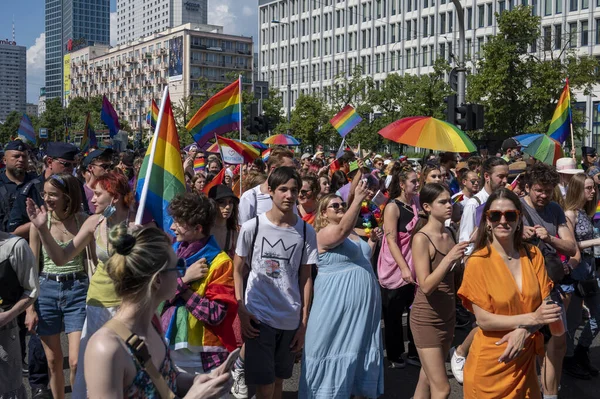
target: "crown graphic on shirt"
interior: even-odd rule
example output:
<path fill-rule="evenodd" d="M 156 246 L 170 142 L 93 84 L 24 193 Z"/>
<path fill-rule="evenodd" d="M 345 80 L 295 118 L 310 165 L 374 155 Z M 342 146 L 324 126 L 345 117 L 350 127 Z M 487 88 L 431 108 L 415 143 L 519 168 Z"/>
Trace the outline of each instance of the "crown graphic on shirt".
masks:
<path fill-rule="evenodd" d="M 261 257 L 266 258 L 284 260 L 289 262 L 291 259 L 295 249 L 298 244 L 296 243 L 287 247 L 285 245 L 282 239 L 280 239 L 273 244 L 271 244 L 267 238 L 263 237 L 261 249 Z"/>

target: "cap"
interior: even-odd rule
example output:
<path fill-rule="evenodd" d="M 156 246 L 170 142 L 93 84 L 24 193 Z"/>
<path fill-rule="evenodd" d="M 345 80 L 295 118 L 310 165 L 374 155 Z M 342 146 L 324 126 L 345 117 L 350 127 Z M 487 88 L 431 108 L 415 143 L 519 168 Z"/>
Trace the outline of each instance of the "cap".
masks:
<path fill-rule="evenodd" d="M 301 156 L 301 160 L 305 160 L 306 159 L 311 158 L 311 154 L 307 153 L 305 153 Z"/>
<path fill-rule="evenodd" d="M 24 151 L 28 149 L 28 147 L 22 140 L 18 139 L 10 142 L 5 146 L 4 151 Z"/>
<path fill-rule="evenodd" d="M 502 151 L 505 151 L 511 148 L 516 148 L 521 147 L 521 144 L 516 139 L 512 138 L 505 139 L 502 143 L 501 147 Z"/>
<path fill-rule="evenodd" d="M 232 189 L 225 185 L 220 184 L 213 187 L 209 190 L 208 197 L 216 201 L 225 198 L 233 198 L 236 203 L 239 203 L 239 200 L 232 190 Z"/>
<path fill-rule="evenodd" d="M 527 167 L 527 165 L 525 161 L 519 161 L 509 164 L 509 172 L 508 177 L 515 177 L 520 174 L 525 172 Z"/>
<path fill-rule="evenodd" d="M 105 149 L 98 149 L 93 151 L 86 156 L 83 161 L 82 164 L 83 167 L 86 168 L 90 165 L 93 160 L 100 157 L 104 155 L 111 156 L 112 156 L 113 152 L 113 150 L 108 148 L 103 148 Z"/>
<path fill-rule="evenodd" d="M 600 167 L 596 166 L 592 166 L 587 169 L 586 173 L 589 177 L 593 177 L 599 174 L 600 174 Z"/>
<path fill-rule="evenodd" d="M 383 160 L 383 156 L 379 154 L 376 154 L 374 158 L 373 159 L 373 160 L 378 159 L 379 159 Z"/>
<path fill-rule="evenodd" d="M 576 164 L 574 159 L 569 157 L 565 157 L 563 158 L 559 158 L 556 162 L 556 170 L 558 173 L 569 174 L 575 174 L 582 173 L 585 171 L 576 168 Z"/>
<path fill-rule="evenodd" d="M 596 148 L 584 146 L 582 148 L 582 156 L 586 156 L 587 155 L 592 156 L 597 154 Z"/>
<path fill-rule="evenodd" d="M 47 146 L 46 155 L 52 158 L 60 158 L 69 161 L 74 161 L 76 155 L 79 151 L 79 149 L 73 145 L 68 143 L 62 142 L 50 142 Z"/>

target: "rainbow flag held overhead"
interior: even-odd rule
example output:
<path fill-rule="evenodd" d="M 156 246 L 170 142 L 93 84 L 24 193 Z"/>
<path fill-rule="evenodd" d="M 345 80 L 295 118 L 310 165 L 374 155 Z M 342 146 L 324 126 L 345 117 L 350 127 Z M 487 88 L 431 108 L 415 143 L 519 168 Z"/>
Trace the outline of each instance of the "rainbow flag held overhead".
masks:
<path fill-rule="evenodd" d="M 147 115 L 146 119 L 146 123 L 151 126 L 152 130 L 156 129 L 156 124 L 158 116 L 159 110 L 157 105 L 154 99 L 152 99 L 151 107 L 148 112 Z"/>
<path fill-rule="evenodd" d="M 552 118 L 547 134 L 552 138 L 562 144 L 565 142 L 570 135 L 572 120 L 572 114 L 571 107 L 569 83 L 567 79 L 563 90 L 561 94 Z"/>
<path fill-rule="evenodd" d="M 204 173 L 205 169 L 205 158 L 201 157 L 202 158 L 195 158 L 194 161 L 193 169 L 196 174 L 202 172 Z"/>
<path fill-rule="evenodd" d="M 25 114 L 23 114 L 20 123 L 18 130 L 18 138 L 22 140 L 22 141 L 26 143 L 30 143 L 34 145 L 36 144 L 36 135 L 31 121 L 29 117 Z"/>
<path fill-rule="evenodd" d="M 270 158 L 271 148 L 267 148 L 269 149 L 264 150 L 261 155 L 262 156 L 262 160 L 266 163 L 269 159 Z"/>
<path fill-rule="evenodd" d="M 186 128 L 199 146 L 203 146 L 208 140 L 214 136 L 241 129 L 241 84 L 240 79 L 238 79 L 208 100 L 197 112 L 192 118 L 186 126 Z"/>
<path fill-rule="evenodd" d="M 355 127 L 362 121 L 362 119 L 351 105 L 347 105 L 337 114 L 329 121 L 342 137 L 344 137 Z"/>
<path fill-rule="evenodd" d="M 227 161 L 228 156 L 224 152 L 227 147 L 234 151 L 236 153 L 242 156 L 245 163 L 249 163 L 254 161 L 254 159 L 258 158 L 260 155 L 259 151 L 250 144 L 239 140 L 235 140 L 226 138 L 225 137 L 217 136 L 217 142 L 221 151 L 223 160 L 228 163 L 233 163 Z"/>
<path fill-rule="evenodd" d="M 177 195 L 186 192 L 186 187 L 181 159 L 179 138 L 167 86 L 165 90 L 165 94 L 157 122 L 158 126 L 146 153 L 139 173 L 136 196 L 139 204 L 135 222 L 140 225 L 145 209 L 148 210 L 159 227 L 169 234 L 173 234 L 170 229 L 172 219 L 167 210 L 170 201 Z"/>
<path fill-rule="evenodd" d="M 109 129 L 109 134 L 111 138 L 118 133 L 121 128 L 118 116 L 112 105 L 104 94 L 103 99 L 101 113 L 101 119 Z"/>

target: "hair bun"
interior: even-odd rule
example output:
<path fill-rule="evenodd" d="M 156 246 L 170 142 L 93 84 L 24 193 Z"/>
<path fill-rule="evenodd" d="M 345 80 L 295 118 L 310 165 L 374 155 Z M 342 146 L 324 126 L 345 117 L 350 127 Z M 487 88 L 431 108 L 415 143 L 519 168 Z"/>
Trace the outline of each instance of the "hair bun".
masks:
<path fill-rule="evenodd" d="M 109 242 L 112 246 L 115 252 L 121 255 L 126 256 L 130 254 L 134 247 L 136 243 L 136 238 L 132 235 L 128 233 L 126 225 L 122 223 L 112 228 L 109 235 Z"/>

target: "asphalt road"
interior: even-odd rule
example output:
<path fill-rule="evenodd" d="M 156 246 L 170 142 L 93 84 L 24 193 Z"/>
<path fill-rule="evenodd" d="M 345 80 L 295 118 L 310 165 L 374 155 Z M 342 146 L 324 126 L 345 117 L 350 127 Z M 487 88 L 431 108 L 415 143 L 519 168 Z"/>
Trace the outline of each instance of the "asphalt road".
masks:
<path fill-rule="evenodd" d="M 384 395 L 380 398 L 391 399 L 407 399 L 412 398 L 418 380 L 419 368 L 409 365 L 404 369 L 389 369 L 386 364 L 384 380 Z M 600 399 L 600 376 L 587 381 L 577 380 L 563 374 L 559 399 Z M 300 374 L 300 367 L 298 363 L 294 369 L 293 377 L 284 383 L 283 399 L 293 399 L 298 398 L 298 382 Z M 450 364 L 446 363 L 447 369 L 452 389 L 450 399 L 458 399 L 463 397 L 462 386 L 455 381 L 450 370 Z M 594 341 L 590 351 L 591 362 L 600 368 L 600 333 Z M 455 335 L 455 342 L 460 344 L 469 331 L 465 329 L 457 329 Z M 65 334 L 61 338 L 65 355 L 68 349 L 67 340 Z M 69 383 L 66 380 L 66 398 L 71 398 Z M 68 359 L 65 357 L 65 373 L 68 377 Z M 27 378 L 23 379 L 28 388 Z"/>

